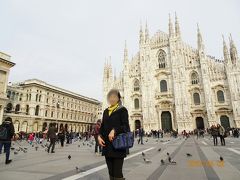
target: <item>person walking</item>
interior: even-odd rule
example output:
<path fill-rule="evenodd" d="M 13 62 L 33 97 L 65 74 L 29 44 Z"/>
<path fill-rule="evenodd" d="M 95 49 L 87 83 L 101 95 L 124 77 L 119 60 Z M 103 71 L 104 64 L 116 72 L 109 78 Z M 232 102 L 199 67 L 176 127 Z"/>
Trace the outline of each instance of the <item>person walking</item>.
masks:
<path fill-rule="evenodd" d="M 105 156 L 105 160 L 108 168 L 108 172 L 110 177 L 110 180 L 124 180 L 122 169 L 123 167 L 124 158 L 126 157 L 128 149 L 119 150 L 115 149 L 114 148 L 112 144 L 113 139 L 119 134 L 122 133 L 130 132 L 129 122 L 128 117 L 128 110 L 122 105 L 120 92 L 116 89 L 113 89 L 108 92 L 107 97 L 108 103 L 111 105 L 106 109 L 104 110 L 103 115 L 102 122 L 99 133 L 98 137 L 98 141 L 101 146 L 103 147 L 102 151 L 102 155 Z"/>
<path fill-rule="evenodd" d="M 225 146 L 225 136 L 224 138 L 225 134 L 225 130 L 224 127 L 219 124 L 217 126 L 220 139 L 222 147 L 223 146 Z"/>
<path fill-rule="evenodd" d="M 9 159 L 10 155 L 11 141 L 13 137 L 15 132 L 14 127 L 12 121 L 13 120 L 9 117 L 7 117 L 0 127 L 0 155 L 2 152 L 2 148 L 4 145 L 4 151 L 6 154 L 5 164 L 9 164 L 13 161 Z"/>
<path fill-rule="evenodd" d="M 212 125 L 211 128 L 211 134 L 213 138 L 214 146 L 217 146 L 218 144 L 218 139 L 217 141 L 218 133 L 218 128 L 214 125 Z"/>
<path fill-rule="evenodd" d="M 51 147 L 51 153 L 55 153 L 54 149 L 55 147 L 55 143 L 57 138 L 56 133 L 56 129 L 55 124 L 51 124 L 51 125 L 47 133 L 47 136 L 50 140 L 50 145 L 48 147 L 48 154 L 50 150 Z"/>
<path fill-rule="evenodd" d="M 143 141 L 144 131 L 142 127 L 139 129 L 139 139 L 138 143 L 139 145 L 140 141 L 143 146 Z"/>
<path fill-rule="evenodd" d="M 58 134 L 58 139 L 60 140 L 61 146 L 62 147 L 64 147 L 65 136 L 65 132 L 63 127 L 61 126 L 60 130 Z"/>
<path fill-rule="evenodd" d="M 98 137 L 101 125 L 101 120 L 98 120 L 93 129 L 93 132 L 92 133 L 94 137 L 95 141 L 95 151 L 96 155 L 100 154 L 102 152 L 102 148 L 99 144 L 98 141 Z M 98 154 L 98 150 L 99 148 L 99 152 Z"/>

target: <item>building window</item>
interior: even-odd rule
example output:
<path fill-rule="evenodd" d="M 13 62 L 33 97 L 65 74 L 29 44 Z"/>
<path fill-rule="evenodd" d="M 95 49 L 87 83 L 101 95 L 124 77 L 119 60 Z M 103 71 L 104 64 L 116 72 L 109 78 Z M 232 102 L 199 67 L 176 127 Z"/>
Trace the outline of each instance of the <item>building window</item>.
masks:
<path fill-rule="evenodd" d="M 38 116 L 39 114 L 39 105 L 37 105 L 35 109 L 35 115 Z"/>
<path fill-rule="evenodd" d="M 18 113 L 20 110 L 20 104 L 17 104 L 15 108 L 15 113 Z"/>
<path fill-rule="evenodd" d="M 48 111 L 46 109 L 45 113 L 45 117 L 49 116 L 48 115 Z"/>
<path fill-rule="evenodd" d="M 158 60 L 159 68 L 165 68 L 166 66 L 166 53 L 162 50 L 161 49 L 158 55 Z"/>
<path fill-rule="evenodd" d="M 38 94 L 36 94 L 36 101 L 38 101 Z"/>
<path fill-rule="evenodd" d="M 139 99 L 135 98 L 137 99 L 134 99 L 134 105 L 135 109 L 139 109 Z"/>
<path fill-rule="evenodd" d="M 54 112 L 52 110 L 51 115 L 52 118 L 54 116 Z"/>
<path fill-rule="evenodd" d="M 191 75 L 191 83 L 194 84 L 198 84 L 199 82 L 198 74 L 195 72 L 194 71 Z"/>
<path fill-rule="evenodd" d="M 217 98 L 219 103 L 224 103 L 225 102 L 224 93 L 222 90 L 218 90 L 217 93 Z"/>
<path fill-rule="evenodd" d="M 41 102 L 41 95 L 39 95 L 39 102 Z"/>
<path fill-rule="evenodd" d="M 199 105 L 200 103 L 200 97 L 199 93 L 194 93 L 193 96 L 194 103 L 195 105 Z"/>
<path fill-rule="evenodd" d="M 161 80 L 160 83 L 160 91 L 162 92 L 166 92 L 167 90 L 167 81 L 165 80 Z"/>
<path fill-rule="evenodd" d="M 134 91 L 139 91 L 140 89 L 140 84 L 138 79 L 136 79 L 134 83 Z"/>
<path fill-rule="evenodd" d="M 8 103 L 6 108 L 6 112 L 9 113 L 11 113 L 13 106 L 11 103 Z"/>
<path fill-rule="evenodd" d="M 26 105 L 26 115 L 29 115 L 29 105 Z"/>

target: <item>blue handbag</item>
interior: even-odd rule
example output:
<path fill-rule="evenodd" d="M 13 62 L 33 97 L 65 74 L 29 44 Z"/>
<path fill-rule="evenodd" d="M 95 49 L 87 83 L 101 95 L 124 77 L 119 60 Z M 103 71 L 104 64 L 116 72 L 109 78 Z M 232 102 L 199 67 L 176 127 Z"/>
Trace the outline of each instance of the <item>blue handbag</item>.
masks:
<path fill-rule="evenodd" d="M 115 149 L 120 150 L 128 149 L 133 147 L 134 141 L 134 136 L 132 132 L 128 132 L 126 133 L 122 133 L 116 136 L 113 141 L 112 144 Z"/>

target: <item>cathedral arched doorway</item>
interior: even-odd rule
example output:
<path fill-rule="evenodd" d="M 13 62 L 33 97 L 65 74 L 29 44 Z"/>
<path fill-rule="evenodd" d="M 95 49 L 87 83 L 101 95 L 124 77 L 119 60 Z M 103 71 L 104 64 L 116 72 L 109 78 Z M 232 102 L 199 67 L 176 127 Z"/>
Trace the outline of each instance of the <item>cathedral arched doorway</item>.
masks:
<path fill-rule="evenodd" d="M 161 114 L 161 120 L 162 130 L 167 131 L 171 131 L 172 129 L 172 122 L 171 113 L 168 111 L 163 111 Z"/>
<path fill-rule="evenodd" d="M 141 128 L 141 124 L 140 120 L 135 120 L 135 130 L 140 129 Z"/>
<path fill-rule="evenodd" d="M 202 117 L 196 117 L 196 128 L 199 129 L 204 129 L 204 121 Z"/>
<path fill-rule="evenodd" d="M 229 117 L 225 115 L 223 115 L 220 117 L 220 121 L 221 125 L 225 128 L 225 130 L 229 128 L 230 128 L 230 126 Z"/>

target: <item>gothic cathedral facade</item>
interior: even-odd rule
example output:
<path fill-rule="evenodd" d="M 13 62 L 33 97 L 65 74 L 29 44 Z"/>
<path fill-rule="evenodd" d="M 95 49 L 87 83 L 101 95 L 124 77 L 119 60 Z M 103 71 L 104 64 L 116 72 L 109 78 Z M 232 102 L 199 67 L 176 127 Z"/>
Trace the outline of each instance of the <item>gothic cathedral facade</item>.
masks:
<path fill-rule="evenodd" d="M 220 60 L 206 54 L 201 33 L 198 26 L 197 37 L 197 48 L 193 48 L 182 40 L 179 24 L 177 16 L 175 16 L 175 28 L 169 15 L 169 32 L 167 33 L 160 31 L 151 37 L 149 36 L 148 27 L 144 30 L 140 26 L 139 39 L 139 51 L 130 61 L 126 44 L 124 50 L 123 69 L 118 77 L 112 72 L 111 62 L 108 59 L 104 66 L 103 85 L 103 110 L 108 106 L 106 98 L 108 91 L 112 88 L 116 88 L 120 90 L 124 106 L 129 110 L 129 119 L 132 131 L 142 126 L 146 131 L 161 129 L 166 130 L 181 130 L 205 129 L 214 124 L 222 124 L 225 128 L 232 127 L 236 127 L 240 128 L 240 60 L 238 56 L 236 47 L 231 36 L 229 37 L 230 47 L 228 47 L 223 37 L 223 51 L 224 59 Z"/>

